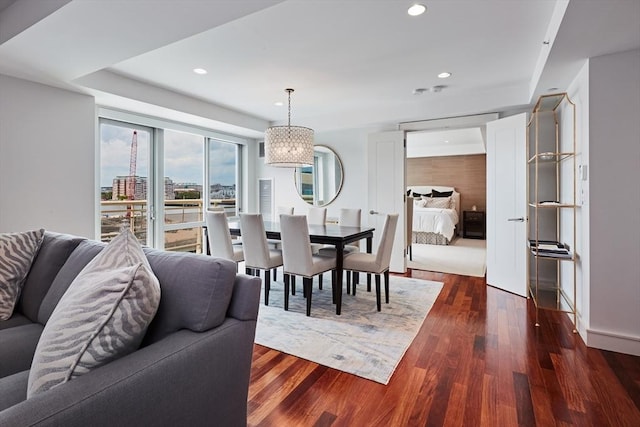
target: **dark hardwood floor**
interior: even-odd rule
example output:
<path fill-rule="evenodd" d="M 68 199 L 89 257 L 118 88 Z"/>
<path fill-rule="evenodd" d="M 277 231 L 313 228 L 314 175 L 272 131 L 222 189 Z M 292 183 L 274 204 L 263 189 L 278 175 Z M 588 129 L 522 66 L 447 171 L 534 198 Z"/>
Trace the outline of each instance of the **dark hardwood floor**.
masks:
<path fill-rule="evenodd" d="M 535 311 L 528 300 L 485 285 L 484 279 L 413 270 L 408 276 L 444 282 L 443 289 L 415 339 L 386 386 L 257 345 L 254 350 L 249 399 L 248 425 L 253 426 L 557 426 L 640 426 L 640 357 L 587 348 L 579 336 L 572 333 L 572 324 L 564 314 L 540 311 L 540 327 L 534 327 Z"/>

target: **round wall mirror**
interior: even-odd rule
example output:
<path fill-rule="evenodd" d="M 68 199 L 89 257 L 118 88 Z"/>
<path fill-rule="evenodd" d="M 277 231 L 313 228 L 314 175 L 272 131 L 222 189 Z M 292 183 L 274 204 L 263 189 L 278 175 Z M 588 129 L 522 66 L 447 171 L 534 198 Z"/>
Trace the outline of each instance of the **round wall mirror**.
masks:
<path fill-rule="evenodd" d="M 343 183 L 343 166 L 338 156 L 331 148 L 317 144 L 314 148 L 314 165 L 294 169 L 294 175 L 295 185 L 299 195 L 303 200 L 309 204 L 317 206 L 324 206 L 329 204 L 336 198 L 340 191 Z"/>

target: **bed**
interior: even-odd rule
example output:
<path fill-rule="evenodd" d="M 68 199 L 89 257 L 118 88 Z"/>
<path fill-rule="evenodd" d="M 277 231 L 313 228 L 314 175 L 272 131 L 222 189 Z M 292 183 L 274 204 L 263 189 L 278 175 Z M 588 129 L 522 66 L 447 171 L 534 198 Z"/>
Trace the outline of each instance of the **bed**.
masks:
<path fill-rule="evenodd" d="M 456 234 L 457 226 L 459 222 L 460 202 L 460 194 L 453 187 L 441 186 L 407 186 L 408 200 L 413 203 L 412 234 L 411 243 L 425 244 L 446 245 L 450 244 Z M 435 189 L 435 193 L 446 193 L 451 192 L 451 196 L 447 197 L 428 197 L 427 195 L 433 194 Z"/>

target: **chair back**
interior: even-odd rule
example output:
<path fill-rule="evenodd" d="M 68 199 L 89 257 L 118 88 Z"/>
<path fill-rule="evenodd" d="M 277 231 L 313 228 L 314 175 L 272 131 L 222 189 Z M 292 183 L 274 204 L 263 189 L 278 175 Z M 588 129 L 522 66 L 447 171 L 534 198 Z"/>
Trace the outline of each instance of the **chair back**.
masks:
<path fill-rule="evenodd" d="M 385 221 L 383 228 L 377 253 L 376 254 L 376 264 L 386 269 L 389 268 L 391 256 L 399 214 L 395 213 L 393 214 L 388 214 Z"/>
<path fill-rule="evenodd" d="M 281 215 L 280 220 L 281 237 L 283 258 L 284 271 L 291 274 L 304 276 L 308 276 L 313 268 L 313 261 L 307 218 L 305 215 Z"/>
<path fill-rule="evenodd" d="M 240 213 L 240 220 L 241 232 L 243 240 L 243 246 L 245 261 L 247 267 L 264 268 L 268 265 L 270 256 L 262 214 L 258 213 Z"/>
<path fill-rule="evenodd" d="M 279 217 L 284 214 L 289 215 L 293 215 L 294 213 L 294 207 L 282 206 L 278 206 L 276 210 L 276 220 L 279 221 Z"/>
<path fill-rule="evenodd" d="M 340 208 L 339 225 L 342 226 L 348 226 L 361 227 L 361 209 L 349 208 Z M 360 242 L 356 241 L 349 244 L 351 246 L 356 247 L 360 247 Z"/>
<path fill-rule="evenodd" d="M 348 226 L 361 227 L 361 209 L 342 208 L 340 211 L 339 221 L 339 225 L 344 226 Z"/>
<path fill-rule="evenodd" d="M 310 207 L 308 211 L 308 215 L 307 216 L 308 220 L 308 224 L 321 225 L 325 225 L 326 221 L 326 212 L 327 212 L 326 208 L 318 207 Z"/>
<path fill-rule="evenodd" d="M 220 212 L 206 211 L 206 218 L 208 241 L 211 255 L 228 259 L 233 260 L 234 255 L 227 217 L 225 212 Z"/>

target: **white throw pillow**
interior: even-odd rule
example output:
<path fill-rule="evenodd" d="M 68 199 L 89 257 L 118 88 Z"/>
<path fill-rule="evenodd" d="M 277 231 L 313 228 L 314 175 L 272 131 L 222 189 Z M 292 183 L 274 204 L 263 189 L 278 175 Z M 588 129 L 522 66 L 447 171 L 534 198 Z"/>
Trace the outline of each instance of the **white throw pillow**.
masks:
<path fill-rule="evenodd" d="M 32 231 L 15 233 L 6 233 L 0 234 L 0 320 L 7 320 L 12 316 L 15 305 L 19 298 L 24 282 L 42 242 L 45 230 L 41 229 Z"/>
<path fill-rule="evenodd" d="M 431 208 L 449 209 L 451 204 L 451 197 L 440 197 L 436 198 L 431 198 L 426 201 L 426 207 Z"/>
<path fill-rule="evenodd" d="M 138 348 L 149 324 L 155 315 L 160 301 L 160 286 L 135 236 L 127 229 L 111 241 L 76 277 L 54 310 L 44 329 L 36 349 L 28 381 L 27 398 L 50 389 L 132 352 Z"/>

